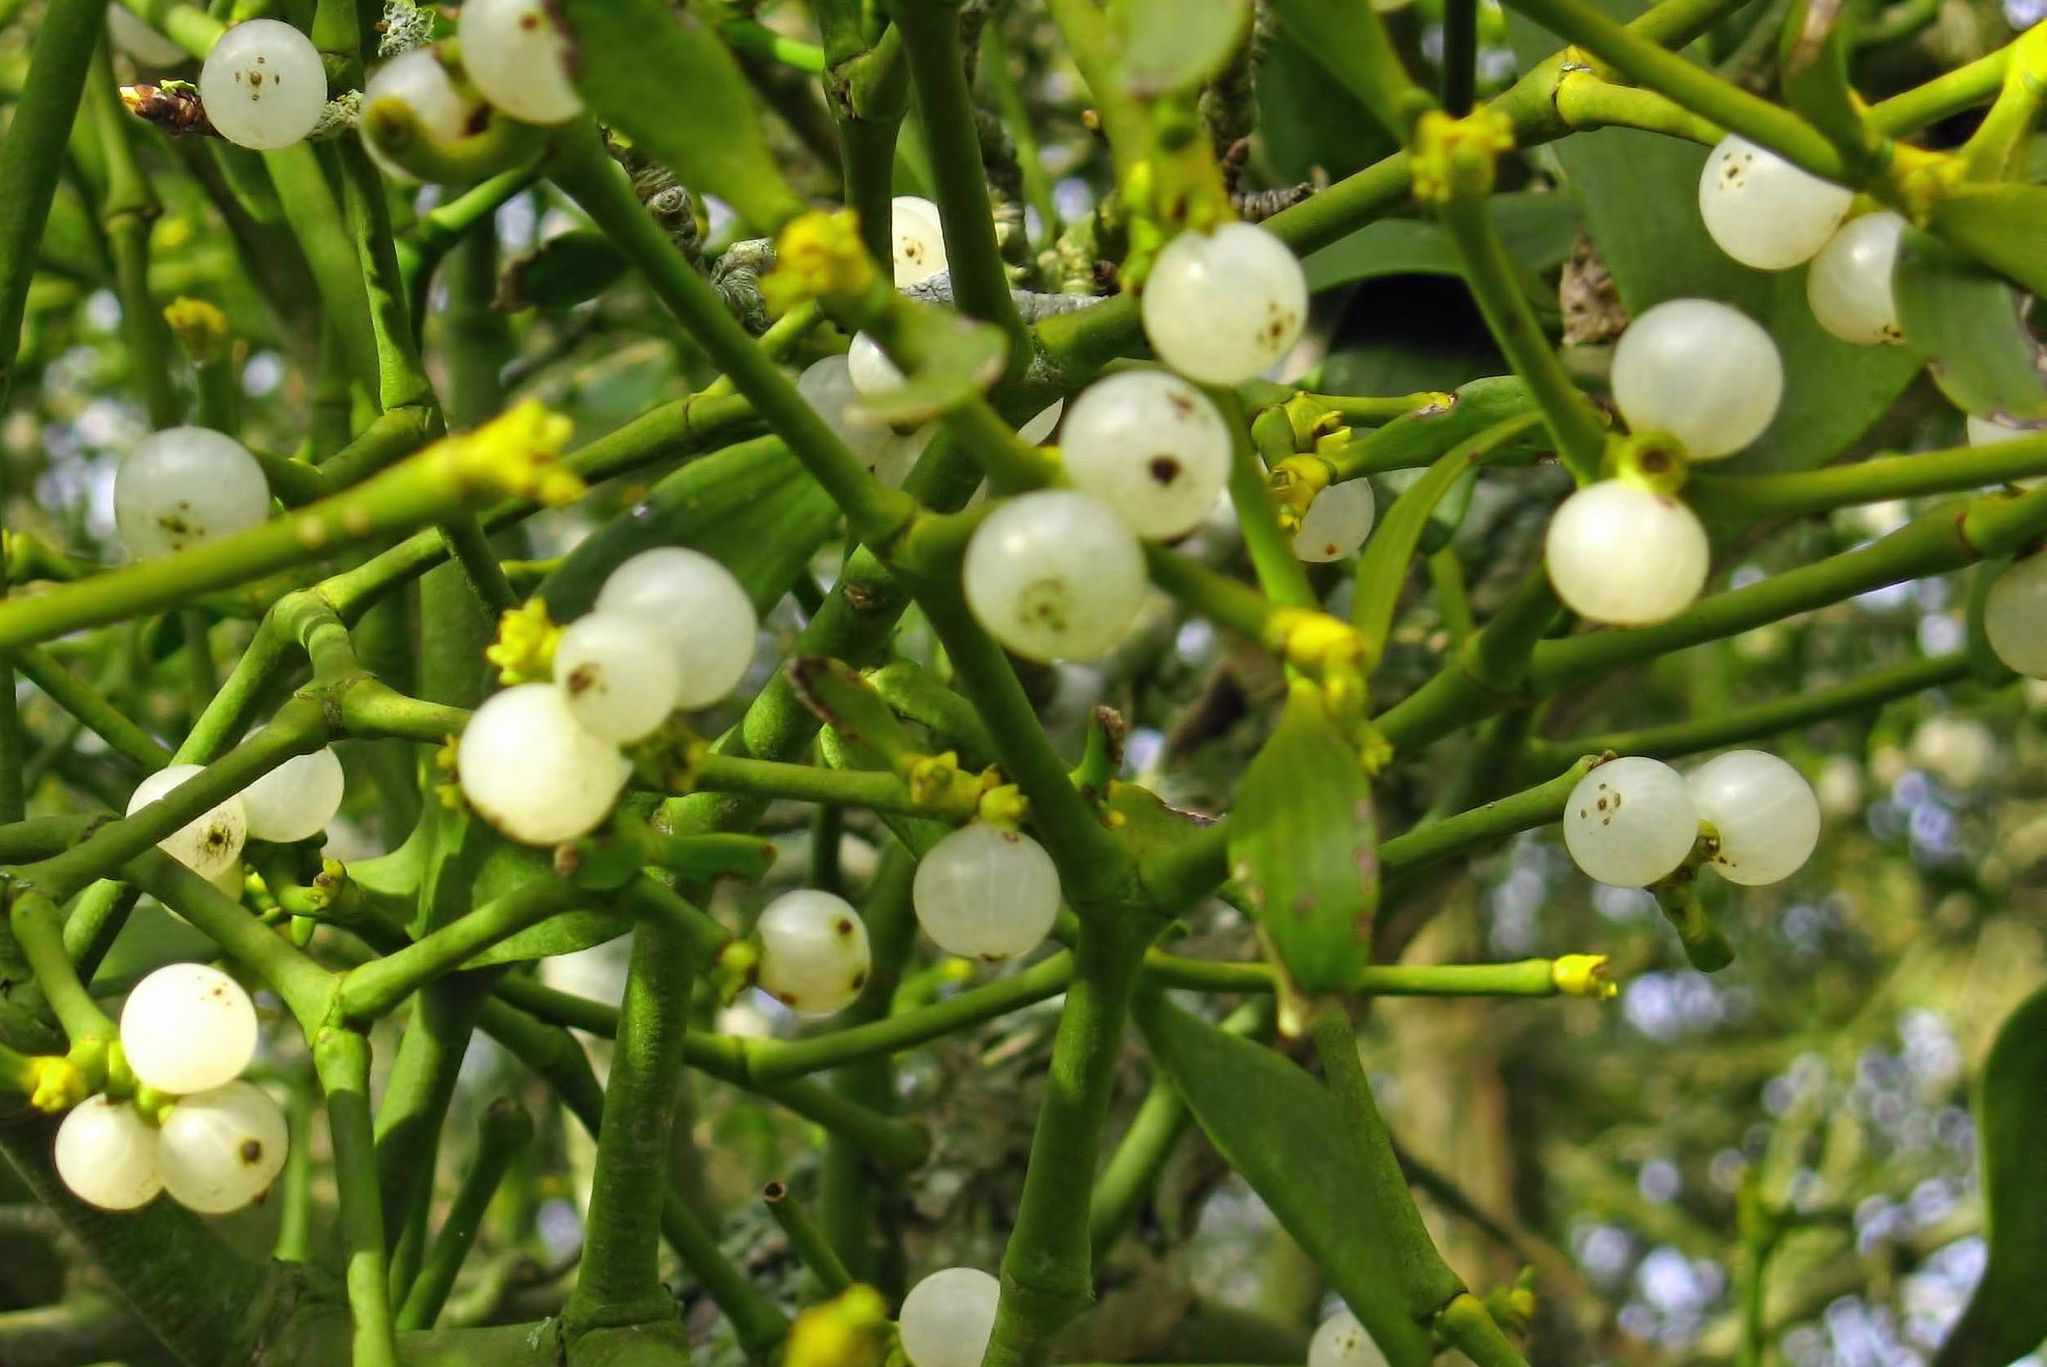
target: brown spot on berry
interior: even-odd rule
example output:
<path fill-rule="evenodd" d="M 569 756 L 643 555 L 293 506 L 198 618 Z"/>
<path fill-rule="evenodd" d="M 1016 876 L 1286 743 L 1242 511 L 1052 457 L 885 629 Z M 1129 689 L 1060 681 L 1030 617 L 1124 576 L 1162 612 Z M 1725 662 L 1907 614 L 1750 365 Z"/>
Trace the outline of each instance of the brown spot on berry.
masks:
<path fill-rule="evenodd" d="M 239 1156 L 244 1165 L 255 1166 L 261 1161 L 264 1152 L 262 1143 L 258 1140 L 251 1138 L 243 1140 L 239 1148 Z"/>
<path fill-rule="evenodd" d="M 1147 468 L 1154 481 L 1162 486 L 1170 485 L 1177 479 L 1182 467 L 1176 458 L 1166 455 L 1160 455 L 1153 458 L 1149 463 Z"/>

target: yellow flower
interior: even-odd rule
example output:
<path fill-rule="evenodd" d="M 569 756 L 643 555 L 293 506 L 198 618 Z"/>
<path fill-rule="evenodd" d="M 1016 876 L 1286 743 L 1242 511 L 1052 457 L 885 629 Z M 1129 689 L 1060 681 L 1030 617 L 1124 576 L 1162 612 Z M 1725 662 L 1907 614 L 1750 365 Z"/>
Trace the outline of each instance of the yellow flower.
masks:
<path fill-rule="evenodd" d="M 229 320 L 223 311 L 208 301 L 181 295 L 163 308 L 163 315 L 166 323 L 195 365 L 210 365 L 220 360 L 231 335 Z"/>
<path fill-rule="evenodd" d="M 850 210 L 813 210 L 792 220 L 778 236 L 776 265 L 761 281 L 761 294 L 771 310 L 779 314 L 797 305 L 819 298 L 857 300 L 870 292 L 880 277 L 861 240 L 857 215 Z"/>
<path fill-rule="evenodd" d="M 470 432 L 450 435 L 437 448 L 466 482 L 551 506 L 560 506 L 580 496 L 585 486 L 579 476 L 558 463 L 573 430 L 571 421 L 535 400 L 526 400 Z"/>
<path fill-rule="evenodd" d="M 889 1323 L 886 1305 L 879 1293 L 866 1285 L 853 1285 L 832 1300 L 805 1308 L 791 1325 L 783 1357 L 784 1367 L 880 1367 L 886 1353 Z"/>
<path fill-rule="evenodd" d="M 486 659 L 498 668 L 500 682 L 508 686 L 527 682 L 542 681 L 551 677 L 552 660 L 564 629 L 551 621 L 544 601 L 535 597 L 520 607 L 506 610 L 501 616 L 497 638 L 485 651 Z"/>

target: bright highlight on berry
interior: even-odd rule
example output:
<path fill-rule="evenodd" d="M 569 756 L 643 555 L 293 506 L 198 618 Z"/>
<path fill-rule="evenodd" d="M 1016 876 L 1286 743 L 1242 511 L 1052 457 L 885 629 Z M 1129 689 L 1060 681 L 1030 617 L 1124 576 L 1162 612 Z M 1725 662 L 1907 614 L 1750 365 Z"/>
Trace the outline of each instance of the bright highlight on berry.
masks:
<path fill-rule="evenodd" d="M 994 1277 L 976 1268 L 952 1267 L 931 1274 L 919 1282 L 904 1299 L 898 1323 L 902 1349 L 913 1367 L 979 1367 L 992 1335 L 1001 1286 Z"/>
<path fill-rule="evenodd" d="M 944 837 L 920 860 L 913 882 L 913 904 L 918 920 L 931 939 L 947 952 L 969 958 L 997 960 L 1024 954 L 1041 944 L 1057 918 L 1061 895 L 1058 873 L 1049 855 L 1037 841 L 1023 833 L 976 821 Z"/>
<path fill-rule="evenodd" d="M 1153 351 L 1164 364 L 1203 384 L 1234 385 L 1258 376 L 1287 354 L 1305 327 L 1308 301 L 1305 277 L 1292 251 L 1268 230 L 1246 223 L 1231 221 L 1206 235 L 1185 231 L 1159 251 L 1141 297 L 1142 322 Z"/>
<path fill-rule="evenodd" d="M 822 891 L 804 889 L 781 895 L 763 910 L 754 930 L 761 948 L 756 980 L 762 989 L 794 1011 L 804 1014 L 830 1014 L 850 1004 L 865 985 L 872 965 L 866 926 L 855 908 L 843 899 Z"/>
<path fill-rule="evenodd" d="M 1857 345 L 1896 345 L 1905 341 L 1891 282 L 1905 220 L 1886 210 L 1853 219 L 1836 231 L 1812 262 L 1807 278 L 1808 303 L 1821 327 L 1840 340 Z"/>
<path fill-rule="evenodd" d="M 1387 1367 L 1387 1359 L 1371 1335 L 1352 1312 L 1345 1309 L 1323 1322 L 1318 1328 L 1310 1344 L 1307 1367 Z"/>
<path fill-rule="evenodd" d="M 1295 557 L 1307 563 L 1326 563 L 1348 558 L 1361 548 L 1375 524 L 1376 502 L 1372 487 L 1365 478 L 1356 478 L 1325 487 L 1314 496 L 1293 539 Z"/>
<path fill-rule="evenodd" d="M 1101 500 L 1143 538 L 1162 539 L 1180 536 L 1197 526 L 1213 508 L 1227 480 L 1231 451 L 1231 435 L 1213 404 L 1192 384 L 1162 371 L 1140 370 L 1112 375 L 1091 385 L 1075 400 L 1060 437 L 1066 475 L 1078 489 Z"/>
<path fill-rule="evenodd" d="M 248 993 L 229 975 L 204 963 L 177 963 L 152 971 L 130 991 L 120 1017 L 121 1045 L 136 1078 L 157 1090 L 180 1096 L 223 1086 L 239 1077 L 254 1056 L 258 1037 L 258 1020 Z"/>
<path fill-rule="evenodd" d="M 1698 818 L 1684 779 L 1670 766 L 1649 758 L 1625 757 L 1603 763 L 1581 780 L 1568 798 L 1561 823 L 1567 849 L 1580 870 L 1597 882 L 1623 887 L 1644 887 L 1674 872 L 1690 854 L 1698 836 Z"/>
<path fill-rule="evenodd" d="M 1148 581 L 1142 548 L 1131 530 L 1106 506 L 1085 494 L 1065 489 L 1025 493 L 1002 504 L 979 525 L 969 543 L 963 567 L 964 594 L 975 617 L 1002 645 L 1019 655 L 1042 661 L 1096 659 L 1122 642 L 1141 607 Z"/>
<path fill-rule="evenodd" d="M 338 811 L 344 797 L 345 777 L 340 760 L 329 747 L 291 758 L 256 781 L 239 796 L 246 814 L 248 836 L 281 844 L 307 839 L 323 831 Z"/>
<path fill-rule="evenodd" d="M 542 126 L 566 123 L 581 113 L 584 105 L 569 76 L 570 42 L 546 0 L 464 0 L 459 12 L 458 35 L 465 72 L 488 102 L 513 118 Z"/>
<path fill-rule="evenodd" d="M 674 706 L 686 710 L 704 708 L 727 697 L 744 678 L 753 658 L 760 623 L 752 602 L 736 577 L 714 558 L 686 547 L 661 547 L 635 555 L 618 566 L 607 579 L 596 600 L 597 610 L 640 618 L 659 630 L 674 646 L 681 679 Z"/>
<path fill-rule="evenodd" d="M 247 835 L 245 807 L 239 797 L 230 797 L 158 842 L 158 848 L 203 877 L 213 880 L 236 865 Z M 131 816 L 162 798 L 204 770 L 197 764 L 169 765 L 142 780 L 131 795 L 125 814 Z"/>
<path fill-rule="evenodd" d="M 1812 259 L 1825 245 L 1850 208 L 1854 192 L 1814 176 L 1773 153 L 1732 134 L 1716 145 L 1705 164 L 1699 186 L 1699 208 L 1708 233 L 1719 247 L 1736 260 L 1761 271 L 1785 270 Z"/>
<path fill-rule="evenodd" d="M 206 428 L 183 426 L 160 430 L 142 439 L 121 463 L 114 482 L 115 521 L 124 547 L 138 560 L 155 558 L 263 523 L 270 515 L 271 497 L 266 478 L 254 457 L 235 439 Z"/>
<path fill-rule="evenodd" d="M 942 227 L 942 217 L 938 206 L 930 200 L 912 196 L 898 196 L 891 201 L 892 252 L 894 284 L 900 289 L 919 283 L 949 269 Z"/>
<path fill-rule="evenodd" d="M 1579 490 L 1566 499 L 1553 516 L 1545 539 L 1545 565 L 1558 598 L 1588 621 L 1623 627 L 1647 626 L 1671 618 L 1695 601 L 1707 578 L 1711 544 L 1696 515 L 1679 500 L 1621 480 L 1606 480 Z"/>
<path fill-rule="evenodd" d="M 1782 363 L 1774 342 L 1761 326 L 1729 305 L 1703 299 L 1677 299 L 1658 304 L 1636 317 L 1615 348 L 1611 377 L 1612 396 L 1633 432 L 1665 432 L 1679 440 L 1690 460 L 1703 461 L 1732 455 L 1762 435 L 1776 413 L 1783 387 Z"/>
<path fill-rule="evenodd" d="M 577 720 L 594 735 L 621 745 L 642 739 L 662 724 L 674 710 L 681 688 L 681 666 L 671 641 L 643 618 L 619 613 L 593 612 L 568 625 L 557 645 L 553 665 L 555 683 L 562 689 Z"/>
<path fill-rule="evenodd" d="M 273 151 L 302 141 L 317 125 L 328 100 L 327 79 L 322 59 L 309 38 L 291 25 L 274 19 L 253 19 L 231 26 L 213 46 L 202 67 L 198 84 L 207 119 L 222 137 L 245 148 Z"/>
<path fill-rule="evenodd" d="M 630 766 L 614 744 L 587 731 L 577 719 L 565 690 L 551 683 L 531 683 L 510 688 L 487 699 L 470 718 L 457 746 L 457 773 L 461 791 L 472 807 L 506 838 L 529 845 L 550 846 L 586 835 L 608 816 L 630 774 Z"/>
<path fill-rule="evenodd" d="M 2035 678 L 2047 678 L 2047 553 L 2037 553 L 2004 569 L 1993 583 L 1985 600 L 1983 626 L 1989 645 L 2000 660 L 2016 673 Z"/>
<path fill-rule="evenodd" d="M 225 1214 L 249 1205 L 266 1193 L 283 1167 L 289 1148 L 288 1126 L 283 1110 L 261 1089 L 246 1081 L 235 1081 L 214 1089 L 178 1099 L 160 1129 L 157 1159 L 165 1192 L 181 1205 L 200 1214 Z"/>
<path fill-rule="evenodd" d="M 158 1133 L 131 1104 L 96 1094 L 68 1111 L 54 1139 L 53 1160 L 60 1178 L 73 1195 L 90 1205 L 109 1211 L 133 1210 L 150 1203 L 162 1188 L 158 1162 Z"/>
<path fill-rule="evenodd" d="M 1785 760 L 1761 750 L 1735 750 L 1716 757 L 1688 775 L 1687 784 L 1698 819 L 1715 827 L 1720 845 L 1712 866 L 1731 882 L 1757 887 L 1782 881 L 1803 866 L 1817 845 L 1821 827 L 1819 800 L 1803 776 Z"/>

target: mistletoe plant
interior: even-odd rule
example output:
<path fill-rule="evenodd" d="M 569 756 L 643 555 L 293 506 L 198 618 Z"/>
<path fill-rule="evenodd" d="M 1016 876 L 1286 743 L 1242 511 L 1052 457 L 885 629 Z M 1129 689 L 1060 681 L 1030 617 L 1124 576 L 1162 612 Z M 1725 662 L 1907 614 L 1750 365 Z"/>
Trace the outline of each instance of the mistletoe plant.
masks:
<path fill-rule="evenodd" d="M 799 1367 L 1032 1367 L 1085 1350 L 1071 1334 L 1192 1123 L 1270 1210 L 1342 1303 L 1304 1346 L 1314 1367 L 1585 1360 L 1569 1265 L 1471 1286 L 1439 1252 L 1375 1099 L 1355 1020 L 1373 997 L 1611 997 L 1601 953 L 1499 963 L 1402 963 L 1450 874 L 1515 833 L 1552 825 L 1591 880 L 1653 892 L 1691 965 L 1740 974 L 1726 891 L 1792 878 L 1821 841 L 1822 805 L 1798 767 L 1755 744 L 1933 689 L 2047 676 L 2046 487 L 2047 377 L 2020 301 L 2047 288 L 2047 189 L 2035 183 L 2047 26 L 1913 85 L 1862 57 L 1911 45 L 1932 7 L 1671 0 L 1625 15 L 1584 0 L 1455 1 L 1389 16 L 1362 0 L 813 1 L 807 8 L 650 0 L 480 0 L 373 11 L 359 1 L 15 0 L 0 9 L 23 36 L 0 163 L 0 390 L 59 395 L 74 317 L 116 304 L 124 398 L 147 417 L 112 478 L 112 537 L 48 485 L 15 489 L 0 615 L 0 833 L 7 916 L 0 987 L 0 1147 L 120 1298 L 61 1360 L 419 1364 L 685 1363 L 694 1353 Z M 1058 999 L 1025 1171 L 983 1266 L 910 1257 L 904 1219 L 934 1141 L 892 1064 Z M 1606 687 L 1678 652 L 1977 566 L 1963 640 L 1751 706 L 1644 718 Z M 1399 226 L 1469 289 L 1498 361 L 1420 392 L 1347 394 L 1312 375 L 1316 299 L 1382 271 Z M 2039 1191 L 2023 1189 L 2043 1066 L 2036 998 L 1988 1062 L 1989 1270 L 1942 1363 L 2001 1364 L 2047 1336 Z M 692 1079 L 726 1082 L 819 1137 L 764 1201 L 800 1278 L 735 1254 L 703 1185 Z M 515 1295 L 465 1263 L 479 1236 L 525 1238 L 564 1113 L 594 1139 L 571 1258 Z M 1282 44 L 1298 79 L 1364 115 L 1342 137 L 1385 153 L 1343 177 L 1285 185 L 1265 120 Z M 1969 422 L 1969 445 L 1870 457 L 1859 443 L 1921 371 Z M 1130 714 L 1192 751 L 1228 729 L 1251 738 L 1199 805 L 1125 748 Z M 1173 690 L 1169 641 L 1197 625 L 1236 642 L 1239 682 L 1222 701 Z M 563 366 L 636 350 L 663 367 L 628 403 L 579 412 Z M 1742 1360 L 1763 1360 L 1763 1269 L 1789 1208 L 1760 1194 L 1744 1205 L 1750 1281 Z M 461 1080 L 484 1035 L 543 1083 L 469 1116 Z M 1885 535 L 1840 548 L 1805 535 L 1829 513 L 1930 499 Z M 563 989 L 557 962 L 629 938 L 617 1001 Z M 260 1200 L 277 1213 L 272 1258 L 210 1221 Z M 1576 249 L 1533 258 L 1516 222 L 1584 218 Z M 1710 236 L 1709 271 L 1659 273 L 1643 225 L 1676 256 Z M 501 261 L 509 216 L 540 208 L 547 235 Z M 781 1013 L 765 1038 L 724 1009 L 760 993 Z M 808 813 L 808 867 L 781 862 L 791 809 Z M 182 950 L 117 951 L 148 917 Z M 1565 336 L 1541 279 L 1565 256 Z M 1154 1080 L 1134 1115 L 1122 1103 L 1130 1058 Z M 1587 726 L 1601 704 L 1638 729 Z"/>

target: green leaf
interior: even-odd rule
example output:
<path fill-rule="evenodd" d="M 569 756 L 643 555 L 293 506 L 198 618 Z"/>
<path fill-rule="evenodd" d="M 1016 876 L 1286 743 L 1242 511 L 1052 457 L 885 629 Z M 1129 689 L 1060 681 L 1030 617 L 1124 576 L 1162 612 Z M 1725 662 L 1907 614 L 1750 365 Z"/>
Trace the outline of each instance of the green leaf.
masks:
<path fill-rule="evenodd" d="M 2047 416 L 2047 360 L 2024 320 L 2020 295 L 2008 282 L 1972 261 L 1954 247 L 1918 229 L 1905 230 L 1894 278 L 1894 292 L 1909 348 L 1924 359 L 1929 374 L 1947 397 L 1967 413 L 2021 423 Z"/>
<path fill-rule="evenodd" d="M 1537 412 L 1525 382 L 1515 376 L 1492 376 L 1474 380 L 1455 390 L 1447 404 L 1434 405 L 1403 414 L 1344 447 L 1336 458 L 1345 476 L 1413 468 L 1432 463 L 1454 445 L 1507 420 Z"/>
<path fill-rule="evenodd" d="M 961 405 L 986 391 L 1001 377 L 1008 354 L 1008 340 L 1000 328 L 948 310 L 920 307 L 895 314 L 895 341 L 919 361 L 895 387 L 863 396 L 865 407 L 876 416 L 898 426 L 924 422 Z"/>
<path fill-rule="evenodd" d="M 628 932 L 632 925 L 632 918 L 624 912 L 593 910 L 576 910 L 561 913 L 502 940 L 464 963 L 463 969 L 471 969 L 524 962 L 572 953 L 606 943 Z"/>
<path fill-rule="evenodd" d="M 834 504 L 777 438 L 763 438 L 730 446 L 690 462 L 657 482 L 635 515 L 614 519 L 577 545 L 539 589 L 556 621 L 567 621 L 587 610 L 606 576 L 622 561 L 643 550 L 666 545 L 687 545 L 717 559 L 738 578 L 761 611 L 777 602 L 839 519 Z"/>
<path fill-rule="evenodd" d="M 1955 188 L 1933 206 L 1930 221 L 1934 232 L 2035 295 L 2047 295 L 2047 234 L 2040 230 L 2047 218 L 2047 186 L 2006 183 L 1971 183 Z"/>
<path fill-rule="evenodd" d="M 806 655 L 793 660 L 788 667 L 789 678 L 799 700 L 848 745 L 870 749 L 892 763 L 915 754 L 918 749 L 909 732 L 872 684 L 863 675 L 838 660 Z"/>
<path fill-rule="evenodd" d="M 752 226 L 770 232 L 805 209 L 783 179 L 767 147 L 750 87 L 724 42 L 692 11 L 653 0 L 560 0 L 557 8 L 577 49 L 571 67 L 586 103 L 603 123 L 630 136 L 637 146 L 673 170 L 686 185 L 725 199 Z"/>
<path fill-rule="evenodd" d="M 1406 1212 L 1389 1211 L 1380 1194 L 1399 1188 L 1400 1174 L 1363 1174 L 1361 1150 L 1349 1140 L 1354 1128 L 1338 1101 L 1310 1076 L 1266 1047 L 1216 1028 L 1151 995 L 1139 999 L 1134 1014 L 1156 1062 L 1171 1078 L 1218 1153 L 1249 1183 L 1371 1333 L 1391 1367 L 1424 1367 L 1433 1360 L 1434 1343 L 1409 1311 L 1409 1294 L 1402 1284 L 1403 1261 L 1388 1232 L 1418 1222 L 1409 1199 Z"/>
<path fill-rule="evenodd" d="M 1305 257 L 1303 264 L 1312 292 L 1381 277 L 1418 274 L 1461 277 L 1463 264 L 1441 225 L 1431 220 L 1393 218 L 1380 220 Z M 1515 192 L 1497 195 L 1489 202 L 1499 231 L 1514 258 L 1533 275 L 1557 268 L 1569 257 L 1577 230 L 1577 209 L 1568 195 Z"/>
<path fill-rule="evenodd" d="M 528 307 L 562 310 L 594 299 L 626 274 L 627 263 L 605 234 L 595 229 L 574 229 L 550 238 L 533 251 L 507 264 L 500 278 L 496 307 L 511 310 Z"/>
<path fill-rule="evenodd" d="M 1552 147 L 1590 236 L 1631 315 L 1671 298 L 1704 296 L 1738 307 L 1770 331 L 1785 361 L 1785 395 L 1773 424 L 1750 450 L 1726 463 L 1730 471 L 1802 470 L 1822 466 L 1845 452 L 1880 418 L 1919 370 L 1916 359 L 1899 347 L 1854 347 L 1831 337 L 1814 321 L 1805 293 L 1805 270 L 1763 274 L 1742 266 L 1720 252 L 1705 232 L 1695 203 L 1706 150 L 1663 135 L 1628 128 L 1576 133 Z M 1510 13 L 1509 32 L 1523 61 L 1537 60 L 1564 46 L 1554 35 Z M 1615 18 L 1630 19 L 1642 8 L 1632 0 L 1603 0 Z"/>
<path fill-rule="evenodd" d="M 2003 1025 L 1977 1079 L 1974 1110 L 1981 1151 L 1988 1263 L 1970 1302 L 1934 1362 L 1934 1367 L 2000 1367 L 2038 1348 L 2047 1335 L 2047 1300 L 2039 1292 L 2047 1276 L 2047 1187 L 2038 1178 L 2047 1165 L 2047 987 L 2020 1003 Z"/>
<path fill-rule="evenodd" d="M 1253 10 L 1250 0 L 1207 0 L 1191 5 L 1182 0 L 1116 0 L 1109 15 L 1122 40 L 1122 77 L 1128 91 L 1142 100 L 1192 91 L 1221 74 L 1248 34 Z"/>
<path fill-rule="evenodd" d="M 1853 47 L 1852 25 L 1846 0 L 1795 0 L 1786 16 L 1780 38 L 1780 85 L 1785 102 L 1839 147 L 1847 149 L 1851 164 L 1860 164 L 1875 140 L 1860 112 L 1860 102 L 1850 82 L 1849 61 Z"/>
<path fill-rule="evenodd" d="M 1308 685 L 1295 686 L 1273 732 L 1245 772 L 1229 817 L 1227 850 L 1230 872 L 1257 916 L 1270 946 L 1301 991 L 1311 996 L 1347 989 L 1371 960 L 1371 927 L 1379 895 L 1376 831 L 1369 784 L 1355 745 L 1328 715 L 1320 690 Z"/>

